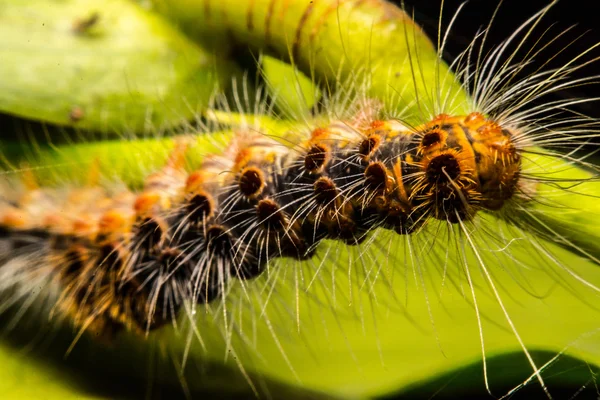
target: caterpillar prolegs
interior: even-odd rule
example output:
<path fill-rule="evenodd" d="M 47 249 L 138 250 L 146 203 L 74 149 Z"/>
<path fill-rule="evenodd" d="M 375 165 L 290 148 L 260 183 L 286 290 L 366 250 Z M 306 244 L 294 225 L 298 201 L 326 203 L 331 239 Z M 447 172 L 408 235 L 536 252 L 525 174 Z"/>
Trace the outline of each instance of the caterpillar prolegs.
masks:
<path fill-rule="evenodd" d="M 518 185 L 520 166 L 519 144 L 511 131 L 477 113 L 464 116 L 439 115 L 429 123 L 411 129 L 396 120 L 376 120 L 362 124 L 340 121 L 315 129 L 308 140 L 290 149 L 260 133 L 240 132 L 224 154 L 208 156 L 198 169 L 188 174 L 181 163 L 187 146 L 180 142 L 163 168 L 147 177 L 142 191 L 118 193 L 112 196 L 95 188 L 72 193 L 62 198 L 45 189 L 33 189 L 14 204 L 5 201 L 2 212 L 3 242 L 9 256 L 26 250 L 31 241 L 44 241 L 40 262 L 50 280 L 56 279 L 63 288 L 59 306 L 77 325 L 103 333 L 125 328 L 142 332 L 159 327 L 174 318 L 184 301 L 211 302 L 221 293 L 230 278 L 249 279 L 262 273 L 268 261 L 279 257 L 310 258 L 323 238 L 338 240 L 351 245 L 361 243 L 369 232 L 380 227 L 405 235 L 413 234 L 431 218 L 456 222 L 470 219 L 480 210 L 497 210 L 514 195 L 523 195 Z"/>

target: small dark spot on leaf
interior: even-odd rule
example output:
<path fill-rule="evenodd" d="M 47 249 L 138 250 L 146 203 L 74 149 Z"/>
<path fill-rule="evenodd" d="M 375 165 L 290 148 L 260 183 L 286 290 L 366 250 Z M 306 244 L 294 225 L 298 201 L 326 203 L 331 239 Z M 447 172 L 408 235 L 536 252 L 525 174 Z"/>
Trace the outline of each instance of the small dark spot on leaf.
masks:
<path fill-rule="evenodd" d="M 69 113 L 69 118 L 71 122 L 77 122 L 84 118 L 84 112 L 82 108 L 78 106 L 73 106 Z"/>

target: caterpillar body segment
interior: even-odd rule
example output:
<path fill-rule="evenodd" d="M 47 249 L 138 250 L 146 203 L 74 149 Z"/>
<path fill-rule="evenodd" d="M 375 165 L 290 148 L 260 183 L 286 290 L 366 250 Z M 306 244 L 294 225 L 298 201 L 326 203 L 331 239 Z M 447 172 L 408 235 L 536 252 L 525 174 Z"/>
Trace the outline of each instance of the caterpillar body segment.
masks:
<path fill-rule="evenodd" d="M 512 139 L 513 133 L 478 113 L 463 116 L 440 115 L 424 125 L 410 128 L 396 120 L 339 121 L 314 129 L 307 139 L 289 148 L 261 133 L 240 131 L 222 154 L 208 155 L 196 170 L 187 171 L 183 160 L 189 148 L 183 141 L 176 146 L 164 167 L 148 176 L 141 192 L 110 193 L 98 187 L 79 188 L 60 195 L 47 188 L 28 189 L 20 199 L 4 202 L 0 216 L 3 247 L 23 251 L 30 237 L 43 242 L 46 250 L 30 271 L 43 269 L 59 288 L 58 309 L 79 328 L 107 336 L 124 329 L 145 333 L 174 320 L 184 303 L 205 304 L 225 295 L 230 278 L 245 280 L 261 275 L 273 258 L 288 257 L 300 260 L 312 257 L 322 239 L 334 239 L 352 245 L 361 243 L 373 229 L 382 228 L 409 235 L 434 218 L 455 223 L 473 218 L 479 210 L 498 210 L 517 192 L 521 159 Z M 12 257 L 9 251 L 2 261 L 7 264 Z"/>

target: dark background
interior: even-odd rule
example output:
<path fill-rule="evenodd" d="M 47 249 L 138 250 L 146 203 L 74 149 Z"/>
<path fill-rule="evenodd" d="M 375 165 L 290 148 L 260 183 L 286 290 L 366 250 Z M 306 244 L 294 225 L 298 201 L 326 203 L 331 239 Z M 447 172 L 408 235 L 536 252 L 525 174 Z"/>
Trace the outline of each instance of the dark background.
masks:
<path fill-rule="evenodd" d="M 498 12 L 492 25 L 485 47 L 486 51 L 498 45 L 531 16 L 551 2 L 550 0 L 506 0 L 502 2 L 498 0 L 470 0 L 463 8 L 452 27 L 444 54 L 445 61 L 450 62 L 469 44 L 476 34 L 478 30 L 487 26 L 496 8 Z M 549 38 L 555 38 L 561 32 L 570 27 L 574 28 L 554 43 L 523 72 L 533 71 L 554 55 L 566 48 L 553 62 L 552 66 L 560 66 L 570 61 L 573 57 L 600 42 L 600 2 L 596 0 L 562 0 L 552 7 L 541 22 L 531 38 L 536 40 L 546 29 L 550 28 Z M 394 4 L 403 5 L 407 11 L 413 14 L 415 19 L 434 40 L 437 36 L 441 0 L 394 0 Z M 553 97 L 591 97 L 600 96 L 600 85 L 595 84 L 566 90 Z M 442 26 L 444 31 L 457 9 L 463 1 L 453 0 L 446 0 L 442 14 Z M 600 118 L 600 102 L 596 103 L 592 102 L 576 106 L 576 110 L 590 116 Z M 574 77 L 600 75 L 600 61 L 576 73 Z M 584 59 L 588 60 L 600 56 L 600 48 L 596 48 Z M 576 39 L 575 43 L 569 44 Z M 533 39 L 530 44 L 534 44 Z"/>

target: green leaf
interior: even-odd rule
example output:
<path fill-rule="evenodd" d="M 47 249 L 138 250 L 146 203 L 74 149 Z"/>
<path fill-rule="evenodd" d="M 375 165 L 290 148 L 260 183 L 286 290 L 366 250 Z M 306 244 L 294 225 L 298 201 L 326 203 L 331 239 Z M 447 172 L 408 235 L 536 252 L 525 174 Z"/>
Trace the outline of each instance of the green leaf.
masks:
<path fill-rule="evenodd" d="M 1 0 L 0 8 L 0 111 L 45 122 L 99 131 L 116 132 L 120 135 L 177 126 L 191 119 L 206 106 L 214 90 L 228 84 L 231 68 L 226 61 L 209 55 L 157 16 L 126 0 L 109 0 L 101 2 L 90 0 Z"/>
<path fill-rule="evenodd" d="M 441 108 L 458 113 L 468 113 L 471 103 L 460 84 L 439 57 L 431 41 L 405 12 L 385 1 L 343 2 L 336 0 L 312 1 L 287 1 L 255 0 L 249 1 L 227 0 L 205 3 L 193 0 L 150 0 L 156 10 L 174 21 L 185 31 L 205 44 L 206 38 L 230 36 L 256 50 L 267 52 L 289 60 L 308 76 L 315 77 L 316 81 L 331 89 L 341 85 L 344 90 L 349 90 L 348 86 L 382 101 L 389 109 L 402 110 L 410 123 L 420 123 L 423 118 L 428 119 Z M 437 93 L 446 93 L 446 97 L 438 98 Z"/>
<path fill-rule="evenodd" d="M 98 399 L 103 397 L 86 392 L 66 370 L 61 368 L 55 363 L 40 363 L 30 354 L 21 354 L 15 349 L 0 341 L 0 376 L 0 392 L 4 398 L 11 399 L 71 399 Z"/>
<path fill-rule="evenodd" d="M 261 69 L 267 85 L 267 89 L 270 96 L 283 114 L 288 119 L 299 120 L 303 117 L 308 117 L 312 108 L 320 98 L 321 94 L 319 88 L 313 84 L 312 80 L 292 66 L 280 60 L 267 56 L 263 56 L 261 60 Z"/>

